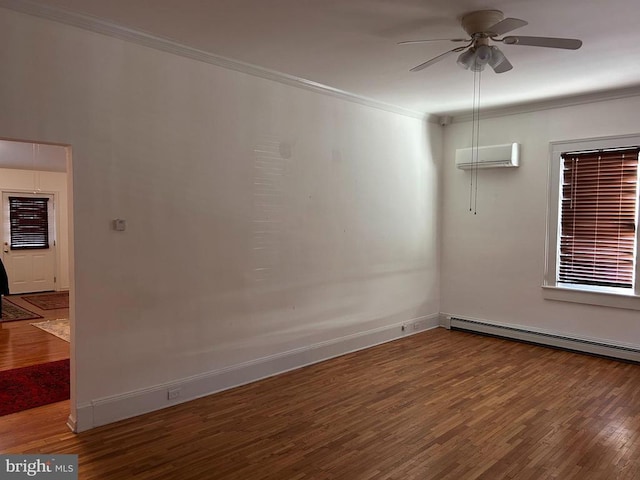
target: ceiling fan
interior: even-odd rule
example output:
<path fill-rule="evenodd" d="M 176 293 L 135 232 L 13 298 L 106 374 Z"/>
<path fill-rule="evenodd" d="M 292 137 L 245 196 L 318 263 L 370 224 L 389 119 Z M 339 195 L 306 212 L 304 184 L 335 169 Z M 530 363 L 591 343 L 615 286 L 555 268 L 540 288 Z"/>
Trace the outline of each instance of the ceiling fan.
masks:
<path fill-rule="evenodd" d="M 556 48 L 575 50 L 581 47 L 582 41 L 577 39 L 522 36 L 514 36 L 498 37 L 528 24 L 525 20 L 514 18 L 504 18 L 504 14 L 498 10 L 483 10 L 470 13 L 462 17 L 461 22 L 462 27 L 471 38 L 438 39 L 416 40 L 399 42 L 399 45 L 417 44 L 435 41 L 442 41 L 465 42 L 466 45 L 452 49 L 410 69 L 413 72 L 419 71 L 440 61 L 452 54 L 462 52 L 459 56 L 457 62 L 461 67 L 475 71 L 482 71 L 488 63 L 496 73 L 503 73 L 513 68 L 503 53 L 496 46 L 490 45 L 490 42 L 501 42 L 507 45 L 519 45 Z"/>

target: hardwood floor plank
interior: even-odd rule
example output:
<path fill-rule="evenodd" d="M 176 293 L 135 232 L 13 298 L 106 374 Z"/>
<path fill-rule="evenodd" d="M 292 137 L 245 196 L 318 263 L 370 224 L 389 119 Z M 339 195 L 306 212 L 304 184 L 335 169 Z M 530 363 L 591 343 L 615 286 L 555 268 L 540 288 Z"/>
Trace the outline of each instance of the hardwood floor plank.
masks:
<path fill-rule="evenodd" d="M 182 478 L 251 479 L 491 479 L 640 479 L 640 365 L 627 363 L 487 337 L 436 329 L 156 412 L 75 435 L 66 430 L 67 401 L 0 418 L 0 451 L 7 453 L 79 453 L 81 478 L 106 480 Z"/>

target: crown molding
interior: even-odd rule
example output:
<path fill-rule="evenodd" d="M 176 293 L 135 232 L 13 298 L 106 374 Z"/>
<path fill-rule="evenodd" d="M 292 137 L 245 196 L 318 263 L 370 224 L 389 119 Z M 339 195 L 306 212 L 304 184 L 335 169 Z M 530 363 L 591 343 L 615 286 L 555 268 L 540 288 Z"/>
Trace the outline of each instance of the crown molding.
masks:
<path fill-rule="evenodd" d="M 425 120 L 431 123 L 437 123 L 438 116 L 426 114 L 378 101 L 374 99 L 358 95 L 306 79 L 289 75 L 233 59 L 216 55 L 178 43 L 172 40 L 122 26 L 90 15 L 74 12 L 63 8 L 47 6 L 31 0 L 0 0 L 0 6 L 17 12 L 34 16 L 86 30 L 194 60 L 306 90 L 330 96 L 354 103 L 405 116 Z"/>
<path fill-rule="evenodd" d="M 466 122 L 473 120 L 471 111 L 432 114 L 411 110 L 345 91 L 303 78 L 297 77 L 218 55 L 184 45 L 172 40 L 122 26 L 90 15 L 74 12 L 66 9 L 44 5 L 32 0 L 0 0 L 0 7 L 64 24 L 161 51 L 294 87 L 333 97 L 353 103 L 437 124 L 441 123 L 442 118 L 451 118 L 450 123 Z M 619 89 L 561 97 L 500 107 L 481 109 L 480 116 L 485 119 L 520 114 L 597 102 L 640 96 L 640 84 Z"/>
<path fill-rule="evenodd" d="M 480 118 L 483 119 L 500 117 L 553 109 L 580 105 L 640 96 L 640 85 L 624 88 L 556 98 L 533 102 L 519 104 L 503 107 L 480 109 Z M 473 117 L 471 111 L 457 114 L 451 114 L 452 119 L 452 123 L 465 122 L 472 121 Z"/>

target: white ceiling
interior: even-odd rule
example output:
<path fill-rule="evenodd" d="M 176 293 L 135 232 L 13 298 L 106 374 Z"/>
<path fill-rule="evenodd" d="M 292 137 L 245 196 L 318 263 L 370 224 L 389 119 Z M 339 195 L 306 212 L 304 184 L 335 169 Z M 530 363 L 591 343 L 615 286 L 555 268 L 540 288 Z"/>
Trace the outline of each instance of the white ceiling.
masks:
<path fill-rule="evenodd" d="M 474 74 L 457 66 L 455 55 L 420 72 L 409 73 L 410 68 L 460 44 L 446 41 L 398 47 L 397 42 L 412 39 L 465 37 L 458 20 L 467 12 L 485 9 L 500 9 L 508 17 L 522 18 L 530 24 L 511 33 L 521 35 L 580 38 L 584 46 L 578 51 L 498 44 L 513 65 L 514 70 L 498 75 L 488 68 L 482 75 L 481 107 L 494 108 L 567 96 L 640 87 L 640 30 L 637 26 L 640 3 L 636 0 L 283 0 L 35 0 L 31 3 L 78 12 L 215 54 L 315 82 L 385 103 L 428 114 L 456 114 L 471 109 Z"/>
<path fill-rule="evenodd" d="M 398 47 L 397 42 L 410 39 L 466 37 L 458 21 L 465 13 L 484 9 L 500 9 L 508 17 L 522 18 L 530 23 L 511 34 L 576 38 L 583 40 L 583 47 L 577 51 L 498 44 L 513 65 L 514 70 L 498 75 L 488 68 L 482 75 L 481 106 L 484 110 L 577 95 L 600 94 L 605 91 L 640 92 L 640 30 L 637 26 L 640 3 L 636 0 L 267 0 L 16 0 L 17 3 L 40 5 L 77 13 L 166 39 L 213 54 L 318 83 L 363 97 L 417 112 L 435 115 L 455 115 L 469 111 L 472 103 L 473 73 L 458 68 L 455 54 L 421 72 L 411 73 L 410 68 L 461 44 L 446 41 Z M 67 169 L 65 147 L 42 144 L 35 149 L 30 143 L 0 141 L 0 167 L 60 171 Z"/>

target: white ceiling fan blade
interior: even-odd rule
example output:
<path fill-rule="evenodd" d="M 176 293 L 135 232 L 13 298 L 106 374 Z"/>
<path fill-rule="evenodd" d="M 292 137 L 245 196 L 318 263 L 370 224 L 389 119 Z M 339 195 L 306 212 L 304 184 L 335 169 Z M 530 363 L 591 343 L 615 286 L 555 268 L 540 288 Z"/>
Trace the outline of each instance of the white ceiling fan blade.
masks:
<path fill-rule="evenodd" d="M 416 72 L 421 70 L 442 60 L 453 53 L 460 52 L 464 50 L 469 47 L 469 45 L 462 47 L 458 47 L 449 51 L 443 53 L 425 62 L 410 69 L 411 72 Z"/>
<path fill-rule="evenodd" d="M 512 18 L 506 18 L 486 30 L 496 35 L 502 35 L 506 33 L 521 27 L 528 25 L 528 22 L 520 19 Z"/>
<path fill-rule="evenodd" d="M 508 45 L 519 45 L 543 47 L 567 49 L 574 50 L 579 49 L 582 45 L 582 41 L 577 39 L 543 37 L 517 36 L 509 36 L 499 40 Z"/>
<path fill-rule="evenodd" d="M 405 41 L 399 42 L 396 44 L 400 45 L 417 44 L 432 42 L 437 41 L 442 41 L 463 42 L 469 42 L 472 40 L 470 39 L 465 39 L 458 38 L 454 39 L 427 39 L 419 40 Z"/>

